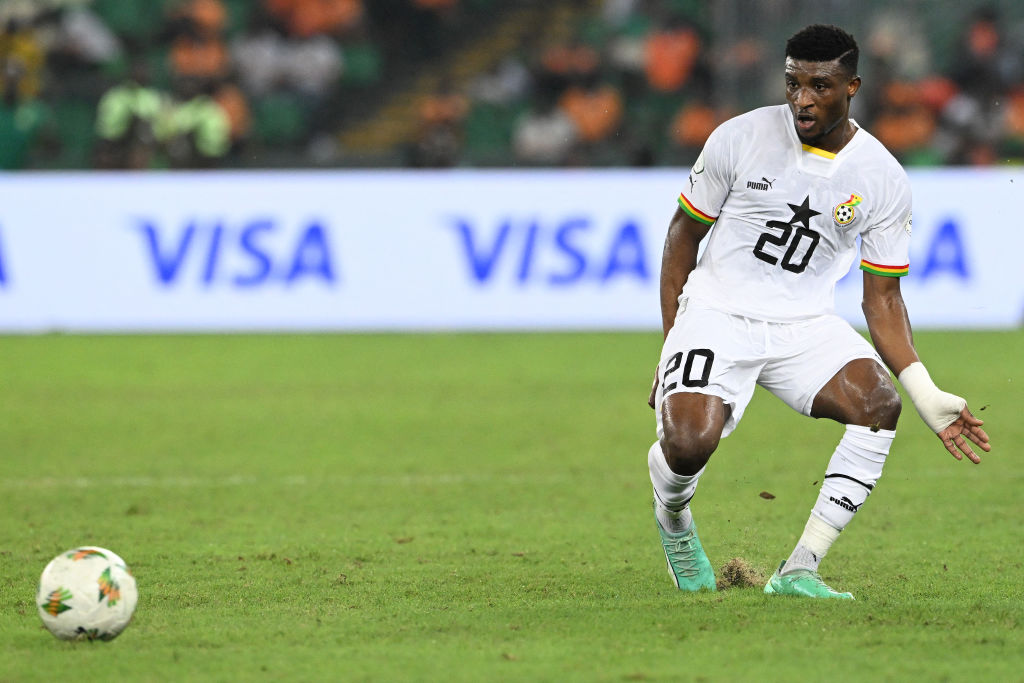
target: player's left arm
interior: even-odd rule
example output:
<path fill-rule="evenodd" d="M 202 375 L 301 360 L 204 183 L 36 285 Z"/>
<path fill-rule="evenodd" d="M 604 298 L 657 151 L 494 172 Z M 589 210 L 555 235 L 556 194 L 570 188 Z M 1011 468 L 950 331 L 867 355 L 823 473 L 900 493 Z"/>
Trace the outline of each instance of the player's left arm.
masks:
<path fill-rule="evenodd" d="M 965 399 L 940 390 L 931 380 L 914 347 L 911 326 L 900 288 L 900 278 L 878 275 L 865 271 L 863 275 L 863 309 L 872 341 L 883 360 L 904 387 L 922 418 L 937 435 L 947 450 L 959 461 L 965 455 L 977 465 L 981 458 L 974 452 L 968 440 L 985 452 L 990 451 L 989 437 L 980 426 L 984 423 L 970 412 Z"/>

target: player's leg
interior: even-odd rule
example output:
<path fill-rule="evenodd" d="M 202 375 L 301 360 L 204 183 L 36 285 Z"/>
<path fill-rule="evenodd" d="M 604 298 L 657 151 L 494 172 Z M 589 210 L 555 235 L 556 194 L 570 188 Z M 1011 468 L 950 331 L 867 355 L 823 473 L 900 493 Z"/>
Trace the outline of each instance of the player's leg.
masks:
<path fill-rule="evenodd" d="M 825 384 L 815 397 L 811 409 L 811 417 L 832 419 L 842 424 L 866 427 L 870 429 L 894 431 L 901 412 L 901 398 L 892 381 L 889 373 L 876 358 L 859 358 L 850 361 Z"/>
<path fill-rule="evenodd" d="M 683 590 L 715 589 L 714 572 L 700 542 L 690 509 L 690 503 L 708 461 L 721 439 L 734 428 L 752 394 L 757 370 L 749 364 L 736 364 L 743 343 L 734 332 L 737 324 L 733 318 L 712 311 L 691 309 L 678 318 L 664 345 L 659 370 L 660 382 L 655 398 L 658 440 L 651 446 L 648 455 L 649 472 L 654 492 L 654 512 L 669 570 L 677 586 Z"/>
<path fill-rule="evenodd" d="M 846 426 L 846 430 L 827 467 L 819 495 L 802 534 L 789 558 L 782 563 L 765 588 L 769 592 L 851 599 L 852 595 L 835 591 L 822 582 L 818 573 L 820 563 L 838 537 L 864 503 L 879 478 L 893 438 L 901 407 L 899 395 L 874 351 L 860 335 L 833 320 L 820 324 L 814 336 L 820 340 L 814 351 L 801 356 L 806 367 L 832 368 L 841 361 L 842 365 L 814 394 L 808 408 L 805 395 L 783 394 L 784 400 L 814 417 L 832 419 Z"/>
<path fill-rule="evenodd" d="M 688 505 L 695 494 L 697 483 L 708 461 L 718 445 L 730 410 L 720 397 L 706 394 L 680 392 L 669 395 L 660 403 L 659 440 L 652 445 L 648 457 L 658 516 L 664 528 L 674 532 L 681 532 L 690 526 L 691 518 Z"/>
<path fill-rule="evenodd" d="M 825 385 L 815 398 L 811 412 L 812 417 L 831 419 L 846 425 L 846 430 L 827 466 L 818 498 L 812 510 L 805 532 L 786 564 L 789 571 L 804 569 L 815 571 L 832 544 L 861 508 L 880 477 L 895 434 L 895 429 L 901 410 L 901 399 L 886 370 L 876 360 L 862 358 L 850 362 Z"/>
<path fill-rule="evenodd" d="M 692 591 L 704 589 L 715 590 L 715 575 L 699 538 L 689 505 L 708 460 L 717 446 L 726 418 L 727 410 L 720 397 L 693 393 L 678 393 L 668 396 L 659 407 L 662 437 L 651 446 L 648 455 L 649 472 L 654 492 L 654 514 L 669 572 L 678 589 Z"/>

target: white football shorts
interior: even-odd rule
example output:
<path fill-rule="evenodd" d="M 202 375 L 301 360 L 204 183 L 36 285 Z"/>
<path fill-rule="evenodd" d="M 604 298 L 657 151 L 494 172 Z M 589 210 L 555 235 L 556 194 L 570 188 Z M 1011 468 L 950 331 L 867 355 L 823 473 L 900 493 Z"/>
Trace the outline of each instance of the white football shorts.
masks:
<path fill-rule="evenodd" d="M 885 368 L 881 359 L 870 343 L 839 316 L 830 314 L 793 322 L 767 322 L 721 312 L 684 299 L 685 310 L 680 311 L 663 346 L 658 371 L 661 380 L 656 394 L 657 436 L 663 438 L 661 406 L 665 396 L 682 391 L 719 396 L 730 410 L 722 435 L 727 437 L 738 424 L 753 394 L 756 385 L 760 385 L 802 414 L 809 416 L 814 399 L 823 386 L 850 361 L 861 358 L 873 359 Z"/>

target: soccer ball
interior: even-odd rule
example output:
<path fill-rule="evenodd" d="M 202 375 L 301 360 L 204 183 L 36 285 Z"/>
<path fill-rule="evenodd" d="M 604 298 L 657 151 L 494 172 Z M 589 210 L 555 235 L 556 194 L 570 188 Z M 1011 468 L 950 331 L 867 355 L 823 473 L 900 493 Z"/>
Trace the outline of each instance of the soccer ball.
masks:
<path fill-rule="evenodd" d="M 36 599 L 38 611 L 44 625 L 53 635 L 62 640 L 112 640 L 129 624 L 138 600 L 136 582 L 123 559 L 109 550 L 91 545 L 68 550 L 58 555 L 45 567 L 40 578 Z"/>

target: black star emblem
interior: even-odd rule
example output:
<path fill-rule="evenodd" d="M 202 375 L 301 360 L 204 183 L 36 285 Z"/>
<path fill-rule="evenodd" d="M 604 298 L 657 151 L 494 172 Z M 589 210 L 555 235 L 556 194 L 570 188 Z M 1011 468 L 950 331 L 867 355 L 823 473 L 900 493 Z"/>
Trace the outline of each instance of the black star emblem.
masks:
<path fill-rule="evenodd" d="M 809 222 L 810 218 L 816 215 L 820 215 L 820 212 L 814 210 L 809 208 L 809 194 L 799 206 L 787 203 L 794 214 L 789 223 L 791 225 L 797 222 L 802 222 L 804 227 L 809 229 Z"/>

